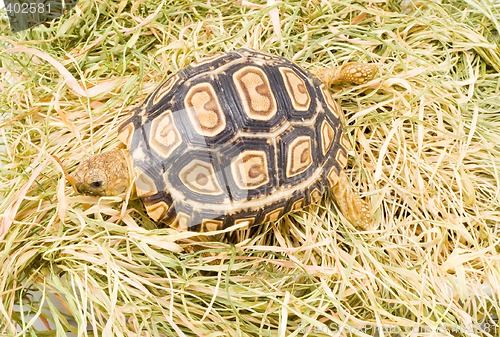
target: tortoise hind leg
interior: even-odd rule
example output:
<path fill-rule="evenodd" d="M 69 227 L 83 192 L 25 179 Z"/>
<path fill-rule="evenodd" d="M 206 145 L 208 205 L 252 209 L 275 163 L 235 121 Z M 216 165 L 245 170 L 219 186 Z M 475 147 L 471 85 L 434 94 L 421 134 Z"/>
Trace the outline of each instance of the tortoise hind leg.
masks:
<path fill-rule="evenodd" d="M 319 77 L 322 82 L 328 86 L 333 85 L 352 83 L 357 85 L 366 83 L 374 78 L 378 68 L 375 64 L 355 62 L 350 62 L 340 66 L 327 69 L 321 69 L 316 72 L 316 76 Z"/>
<path fill-rule="evenodd" d="M 339 175 L 337 183 L 334 186 L 332 190 L 334 197 L 343 215 L 354 225 L 363 229 L 367 229 L 373 226 L 373 220 L 370 213 L 368 204 L 357 194 L 353 191 L 352 187 L 347 178 L 345 172 L 341 171 Z"/>

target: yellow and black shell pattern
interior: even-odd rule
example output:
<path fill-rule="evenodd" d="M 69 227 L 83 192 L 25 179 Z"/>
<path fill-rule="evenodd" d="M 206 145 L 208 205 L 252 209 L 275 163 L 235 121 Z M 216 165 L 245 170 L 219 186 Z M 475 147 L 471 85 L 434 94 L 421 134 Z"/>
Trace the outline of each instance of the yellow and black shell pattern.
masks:
<path fill-rule="evenodd" d="M 119 129 L 119 137 L 129 149 L 134 167 L 136 193 L 143 202 L 150 218 L 181 230 L 212 231 L 239 224 L 254 225 L 276 220 L 284 214 L 319 200 L 324 191 L 333 186 L 346 163 L 347 142 L 343 136 L 342 110 L 319 79 L 287 59 L 247 49 L 239 49 L 206 58 L 179 71 L 158 87 Z"/>

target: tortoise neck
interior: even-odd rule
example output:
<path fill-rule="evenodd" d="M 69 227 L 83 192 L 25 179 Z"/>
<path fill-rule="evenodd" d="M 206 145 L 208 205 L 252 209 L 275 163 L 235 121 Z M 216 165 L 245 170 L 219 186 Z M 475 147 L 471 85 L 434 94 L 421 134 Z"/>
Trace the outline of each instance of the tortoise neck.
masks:
<path fill-rule="evenodd" d="M 125 147 L 119 147 L 119 148 L 115 150 L 120 153 L 122 158 L 126 165 L 127 169 L 127 175 L 129 184 L 127 185 L 131 187 L 131 192 L 130 194 L 131 198 L 135 198 L 136 197 L 135 188 L 135 177 L 134 172 L 133 159 L 129 150 Z"/>

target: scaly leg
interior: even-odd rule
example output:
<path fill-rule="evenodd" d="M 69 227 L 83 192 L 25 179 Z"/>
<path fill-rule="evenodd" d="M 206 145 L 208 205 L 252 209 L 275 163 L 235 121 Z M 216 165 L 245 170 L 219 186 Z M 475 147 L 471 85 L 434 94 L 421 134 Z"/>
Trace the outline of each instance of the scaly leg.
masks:
<path fill-rule="evenodd" d="M 335 67 L 328 69 L 324 69 L 316 71 L 316 76 L 319 77 L 326 86 L 353 83 L 358 85 L 363 84 L 373 79 L 377 72 L 378 68 L 375 64 L 355 62 L 350 62 L 341 66 Z"/>
<path fill-rule="evenodd" d="M 351 185 L 347 178 L 346 173 L 341 170 L 337 184 L 333 188 L 333 195 L 343 215 L 354 225 L 363 229 L 367 229 L 373 226 L 373 220 L 370 213 L 368 204 L 357 194 L 353 190 Z"/>

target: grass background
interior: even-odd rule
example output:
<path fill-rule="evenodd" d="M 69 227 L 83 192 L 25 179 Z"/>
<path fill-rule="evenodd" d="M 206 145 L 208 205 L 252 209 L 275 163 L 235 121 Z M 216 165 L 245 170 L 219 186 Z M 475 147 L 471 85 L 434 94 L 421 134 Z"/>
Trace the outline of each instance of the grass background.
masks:
<path fill-rule="evenodd" d="M 0 335 L 65 336 L 68 332 L 82 336 L 498 336 L 500 261 L 499 257 L 500 185 L 500 47 L 500 3 L 486 0 L 434 1 L 299 1 L 250 3 L 246 1 L 80 1 L 73 10 L 52 24 L 11 35 L 5 13 L 0 24 L 0 198 Z M 333 97 L 341 102 L 346 114 L 348 137 L 353 146 L 347 172 L 360 194 L 370 200 L 376 226 L 364 231 L 355 230 L 338 212 L 328 195 L 318 204 L 251 231 L 199 237 L 165 228 L 157 230 L 137 202 L 119 203 L 117 198 L 95 198 L 76 195 L 64 178 L 64 169 L 72 171 L 84 156 L 117 146 L 116 129 L 133 108 L 170 74 L 211 53 L 242 47 L 249 47 L 288 57 L 307 69 L 314 70 L 351 61 L 376 62 L 381 67 L 378 78 L 364 86 L 332 88 Z M 42 329 L 34 327 L 35 320 L 43 323 Z"/>

